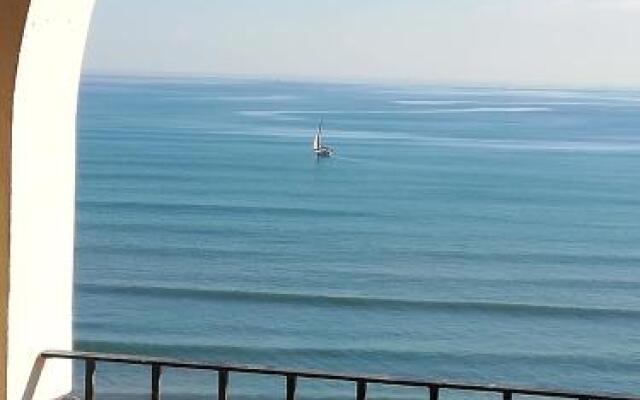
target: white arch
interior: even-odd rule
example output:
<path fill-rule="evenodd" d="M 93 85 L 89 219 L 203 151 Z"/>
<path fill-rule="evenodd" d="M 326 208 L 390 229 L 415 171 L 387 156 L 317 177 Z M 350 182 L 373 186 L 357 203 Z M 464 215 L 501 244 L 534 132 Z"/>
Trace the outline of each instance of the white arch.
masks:
<path fill-rule="evenodd" d="M 21 398 L 33 364 L 39 352 L 47 348 L 70 349 L 72 345 L 72 302 L 75 170 L 75 125 L 77 96 L 84 46 L 94 0 L 31 0 L 25 27 L 19 58 L 13 102 L 13 113 L 11 157 L 11 189 L 9 287 L 7 329 L 7 399 L 13 400 Z M 52 399 L 69 392 L 71 387 L 71 364 L 67 362 L 63 364 L 53 364 L 45 369 L 38 386 L 35 399 Z M 12 6 L 5 3 L 1 8 L 8 9 Z"/>

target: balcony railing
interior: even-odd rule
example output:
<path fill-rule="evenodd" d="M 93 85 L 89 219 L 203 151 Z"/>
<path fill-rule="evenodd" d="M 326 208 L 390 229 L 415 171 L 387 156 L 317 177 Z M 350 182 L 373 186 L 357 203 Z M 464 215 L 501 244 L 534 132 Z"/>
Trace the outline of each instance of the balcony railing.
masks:
<path fill-rule="evenodd" d="M 355 400 L 366 400 L 368 384 L 378 384 L 409 387 L 418 387 L 425 388 L 425 399 L 438 400 L 441 389 L 474 392 L 494 393 L 501 396 L 502 400 L 513 400 L 514 396 L 521 395 L 582 400 L 640 400 L 637 396 L 622 394 L 578 392 L 510 386 L 477 384 L 436 380 L 411 379 L 386 376 L 336 373 L 312 370 L 284 369 L 253 365 L 221 364 L 187 361 L 182 361 L 174 359 L 120 354 L 110 354 L 72 351 L 45 351 L 39 356 L 43 361 L 47 359 L 84 360 L 84 400 L 95 400 L 95 385 L 96 363 L 116 363 L 148 366 L 150 370 L 150 396 L 152 400 L 159 400 L 161 396 L 161 377 L 163 368 L 175 368 L 213 371 L 217 373 L 218 400 L 227 400 L 229 373 L 254 374 L 284 377 L 284 399 L 295 400 L 297 382 L 298 378 L 309 379 L 354 382 Z"/>

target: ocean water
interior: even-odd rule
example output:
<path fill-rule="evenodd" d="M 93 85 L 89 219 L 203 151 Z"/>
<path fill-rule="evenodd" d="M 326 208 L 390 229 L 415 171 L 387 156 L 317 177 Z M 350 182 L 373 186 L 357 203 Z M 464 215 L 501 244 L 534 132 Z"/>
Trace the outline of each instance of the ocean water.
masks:
<path fill-rule="evenodd" d="M 90 76 L 83 78 L 79 103 L 75 323 L 75 348 L 83 350 L 148 354 L 181 358 L 491 383 L 640 393 L 640 91 L 578 90 L 327 84 L 253 80 L 117 78 Z M 98 365 L 97 392 L 123 399 L 148 391 L 148 371 L 142 368 Z M 162 379 L 168 399 L 201 398 L 216 391 L 213 374 L 169 370 Z M 281 399 L 284 384 L 278 379 L 231 375 L 232 399 Z M 298 390 L 301 399 L 353 398 L 352 385 L 301 381 Z M 317 160 L 311 151 L 311 137 L 322 116 L 328 144 L 336 149 L 335 157 Z M 422 399 L 423 390 L 370 388 L 370 398 Z M 442 398 L 461 398 L 446 392 Z"/>

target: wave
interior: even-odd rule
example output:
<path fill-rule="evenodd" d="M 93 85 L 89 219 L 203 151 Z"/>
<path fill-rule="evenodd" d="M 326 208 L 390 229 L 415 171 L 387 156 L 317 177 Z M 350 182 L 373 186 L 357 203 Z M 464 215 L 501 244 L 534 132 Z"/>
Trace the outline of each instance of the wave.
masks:
<path fill-rule="evenodd" d="M 311 207 L 307 208 L 241 205 L 204 204 L 200 203 L 184 203 L 120 201 L 102 201 L 78 200 L 76 203 L 79 209 L 90 209 L 96 211 L 102 210 L 113 212 L 114 210 L 135 212 L 142 213 L 151 211 L 156 212 L 182 214 L 232 214 L 255 215 L 282 216 L 287 216 L 336 217 L 370 217 L 375 214 L 365 212 L 330 209 L 326 209 Z"/>
<path fill-rule="evenodd" d="M 76 246 L 76 251 L 78 255 L 105 256 L 115 256 L 122 255 L 147 258 L 154 257 L 161 257 L 166 261 L 170 258 L 175 259 L 177 264 L 181 264 L 189 260 L 197 260 L 206 262 L 239 260 L 258 259 L 264 261 L 280 260 L 284 257 L 290 256 L 290 254 L 284 254 L 280 251 L 274 250 L 233 249 L 228 247 L 222 248 L 204 248 L 201 246 L 169 246 L 165 244 L 157 246 L 150 246 L 112 245 L 80 245 Z"/>
<path fill-rule="evenodd" d="M 346 359 L 369 360 L 391 360 L 395 362 L 418 363 L 437 363 L 443 365 L 459 364 L 516 365 L 523 367 L 542 364 L 554 366 L 571 364 L 588 368 L 592 367 L 600 368 L 604 365 L 611 369 L 638 371 L 640 367 L 635 356 L 627 354 L 590 355 L 566 353 L 506 352 L 436 351 L 419 350 L 414 348 L 393 350 L 373 347 L 344 347 L 295 347 L 273 346 L 244 346 L 220 344 L 214 344 L 138 341 L 94 339 L 75 339 L 74 348 L 78 350 L 112 353 L 127 353 L 176 357 L 187 357 L 201 359 L 214 358 L 223 358 L 219 362 L 226 363 L 230 360 L 254 360 L 259 363 L 283 360 L 289 365 L 299 365 L 301 360 L 306 360 L 307 364 L 316 360 L 335 360 Z M 215 363 L 217 360 L 207 360 Z"/>
<path fill-rule="evenodd" d="M 484 99 L 488 97 L 494 97 L 498 96 L 518 99 L 523 97 L 549 99 L 575 99 L 579 101 L 584 100 L 590 101 L 592 100 L 610 102 L 619 102 L 636 103 L 640 102 L 640 98 L 637 91 L 619 92 L 611 92 L 595 90 L 579 90 L 548 88 L 530 89 L 506 87 L 448 87 L 426 88 L 398 88 L 379 90 L 377 92 L 382 94 L 412 97 L 429 96 L 439 95 L 444 97 L 449 96 L 454 97 L 468 96 L 474 99 L 479 98 Z"/>
<path fill-rule="evenodd" d="M 390 102 L 394 104 L 409 105 L 443 105 L 464 104 L 472 104 L 479 103 L 478 101 L 466 100 L 394 100 Z"/>
<path fill-rule="evenodd" d="M 259 117 L 273 117 L 292 114 L 297 115 L 321 115 L 344 114 L 348 115 L 361 114 L 379 114 L 383 115 L 390 114 L 408 115 L 413 114 L 441 114 L 464 113 L 500 113 L 523 112 L 547 112 L 552 111 L 552 108 L 546 107 L 473 107 L 471 108 L 428 109 L 426 110 L 335 110 L 249 110 L 237 111 L 237 113 L 244 116 Z"/>
<path fill-rule="evenodd" d="M 633 153 L 640 151 L 640 143 L 634 137 L 608 138 L 608 140 L 547 140 L 525 139 L 500 139 L 441 136 L 435 135 L 431 132 L 400 132 L 353 130 L 332 130 L 333 137 L 342 141 L 356 140 L 354 141 L 368 140 L 368 145 L 381 144 L 388 146 L 390 142 L 402 143 L 409 142 L 413 144 L 442 147 L 491 149 L 500 150 L 531 151 L 588 152 L 600 152 Z M 291 130 L 283 128 L 276 130 L 262 130 L 258 132 L 212 132 L 200 133 L 190 136 L 203 141 L 216 141 L 222 136 L 230 138 L 241 136 L 249 136 L 259 140 L 276 137 L 308 140 L 308 136 L 304 130 Z M 149 153 L 142 163 L 138 158 L 130 160 L 146 166 L 146 161 L 158 163 L 173 163 L 173 160 L 166 160 L 162 153 L 153 158 Z M 152 140 L 163 142 L 194 140 L 187 138 L 183 138 L 179 135 L 174 136 L 162 135 Z M 282 111 L 256 111 L 257 115 L 263 115 L 267 116 Z M 122 140 L 138 140 L 135 133 L 133 138 L 126 135 L 117 136 Z M 113 137 L 95 137 L 95 140 L 113 141 Z M 80 160 L 82 164 L 91 163 L 95 160 Z M 210 163 L 210 159 L 202 159 L 203 163 Z M 153 139 L 150 135 L 139 139 Z"/>
<path fill-rule="evenodd" d="M 255 95 L 251 96 L 248 95 L 244 96 L 220 96 L 213 98 L 216 100 L 232 102 L 243 102 L 247 101 L 266 102 L 273 102 L 294 100 L 298 100 L 301 98 L 299 96 L 291 95 Z"/>
<path fill-rule="evenodd" d="M 539 151 L 589 152 L 636 152 L 640 151 L 640 145 L 636 142 L 620 142 L 572 141 L 518 140 L 496 139 L 482 139 L 446 137 L 437 137 L 430 136 L 426 137 L 416 137 L 412 139 L 416 142 L 431 146 L 446 147 L 477 148 L 504 150 Z"/>
<path fill-rule="evenodd" d="M 608 102 L 604 100 L 614 100 L 605 98 L 600 100 L 597 97 L 592 100 L 587 99 L 585 100 L 555 100 L 551 99 L 543 100 L 531 100 L 517 99 L 506 101 L 501 101 L 492 99 L 458 100 L 423 100 L 419 99 L 403 100 L 393 100 L 389 103 L 395 104 L 412 106 L 415 105 L 445 105 L 468 104 L 482 104 L 494 107 L 540 107 L 563 106 L 580 106 L 615 107 L 624 107 L 635 106 L 635 104 L 626 104 L 619 99 L 615 102 Z M 630 99 L 629 101 L 635 101 Z"/>
<path fill-rule="evenodd" d="M 84 292 L 96 294 L 115 294 L 131 296 L 209 300 L 223 300 L 254 303 L 268 303 L 294 305 L 303 305 L 313 307 L 342 307 L 372 309 L 426 311 L 440 312 L 489 313 L 519 316 L 545 316 L 585 318 L 640 318 L 640 310 L 634 309 L 582 307 L 559 305 L 473 301 L 449 301 L 349 296 L 300 293 L 285 293 L 208 288 L 152 286 L 117 285 L 84 283 L 77 283 L 77 289 Z"/>
<path fill-rule="evenodd" d="M 156 171 L 137 171 L 124 169 L 124 171 L 87 171 L 78 171 L 78 180 L 89 182 L 101 182 L 109 180 L 115 180 L 123 182 L 143 182 L 148 183 L 155 182 L 159 183 L 178 182 L 191 182 L 196 181 L 201 177 L 186 173 L 177 169 L 158 172 Z"/>
<path fill-rule="evenodd" d="M 265 232 L 254 228 L 245 228 L 234 226 L 211 226 L 207 224 L 200 225 L 192 223 L 164 223 L 160 224 L 156 222 L 115 222 L 111 220 L 98 222 L 89 222 L 82 220 L 78 220 L 75 228 L 80 232 L 94 232 L 101 235 L 115 235 L 123 233 L 129 234 L 152 234 L 162 232 L 163 235 L 169 233 L 175 234 L 198 235 L 218 235 L 221 237 L 227 237 L 240 236 L 244 238 L 259 238 L 264 237 Z"/>
<path fill-rule="evenodd" d="M 400 254 L 394 245 L 386 246 L 383 241 L 378 246 L 370 251 L 369 256 L 391 263 L 410 261 L 413 265 L 418 259 L 424 265 L 449 265 L 461 262 L 482 265 L 489 263 L 497 265 L 534 265 L 539 267 L 558 266 L 591 266 L 611 269 L 615 267 L 627 271 L 634 271 L 640 262 L 640 257 L 637 253 L 615 254 L 593 252 L 589 253 L 579 252 L 529 252 L 523 251 L 501 252 L 486 252 L 462 250 L 411 248 L 404 248 Z M 147 241 L 143 243 L 128 242 L 118 245 L 110 244 L 84 244 L 80 241 L 75 250 L 87 254 L 93 254 L 153 256 L 168 256 L 210 259 L 224 261 L 224 257 L 254 257 L 249 259 L 266 261 L 265 257 L 287 258 L 290 262 L 292 257 L 306 257 L 311 248 L 298 247 L 283 249 L 270 246 L 268 251 L 264 248 L 256 249 L 253 244 L 245 242 L 243 248 L 208 248 L 192 245 L 180 245 L 164 242 L 152 244 Z M 341 259 L 332 257 L 324 261 Z M 262 232 L 253 238 L 259 238 Z M 156 229 L 162 229 L 161 225 Z M 215 233 L 214 229 L 209 233 Z"/>

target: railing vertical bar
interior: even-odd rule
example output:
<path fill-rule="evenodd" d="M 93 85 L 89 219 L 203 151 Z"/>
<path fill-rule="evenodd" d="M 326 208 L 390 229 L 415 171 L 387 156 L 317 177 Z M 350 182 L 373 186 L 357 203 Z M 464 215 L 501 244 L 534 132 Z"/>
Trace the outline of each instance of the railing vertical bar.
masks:
<path fill-rule="evenodd" d="M 513 394 L 511 391 L 506 390 L 505 392 L 504 390 L 502 394 L 503 400 L 512 400 Z"/>
<path fill-rule="evenodd" d="M 357 379 L 356 390 L 356 400 L 366 400 L 367 392 L 367 383 L 364 379 L 359 379 L 358 381 Z"/>
<path fill-rule="evenodd" d="M 151 400 L 160 400 L 160 382 L 162 370 L 160 364 L 154 363 L 151 370 Z"/>
<path fill-rule="evenodd" d="M 297 381 L 297 376 L 292 374 L 288 374 L 286 377 L 286 400 L 295 400 L 295 396 Z"/>
<path fill-rule="evenodd" d="M 218 400 L 227 400 L 228 375 L 228 371 L 226 370 L 219 370 L 218 373 Z"/>
<path fill-rule="evenodd" d="M 429 389 L 429 400 L 438 400 L 439 396 L 439 388 L 440 387 L 431 385 L 428 389 Z"/>
<path fill-rule="evenodd" d="M 94 388 L 95 384 L 95 374 L 96 364 L 94 359 L 87 358 L 85 361 L 85 380 L 84 385 L 85 397 L 84 395 L 85 400 L 94 400 L 94 396 L 95 390 Z"/>

